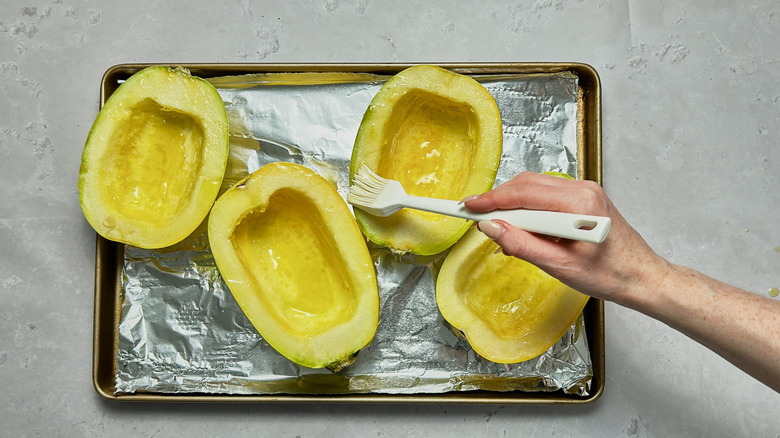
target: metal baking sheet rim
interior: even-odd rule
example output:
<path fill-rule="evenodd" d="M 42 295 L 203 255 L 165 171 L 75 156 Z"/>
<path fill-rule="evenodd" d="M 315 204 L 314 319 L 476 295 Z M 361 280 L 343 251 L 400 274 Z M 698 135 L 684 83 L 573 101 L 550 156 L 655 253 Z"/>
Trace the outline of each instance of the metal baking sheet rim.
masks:
<path fill-rule="evenodd" d="M 389 403 L 418 404 L 589 404 L 600 398 L 604 390 L 605 366 L 604 302 L 591 298 L 584 309 L 585 325 L 592 358 L 593 373 L 589 395 L 584 397 L 566 394 L 561 391 L 551 392 L 529 392 L 521 391 L 505 392 L 475 391 L 438 394 L 355 394 L 321 395 L 317 394 L 263 395 L 175 394 L 150 393 L 115 394 L 114 389 L 117 364 L 117 330 L 119 318 L 121 284 L 120 279 L 123 245 L 97 236 L 96 244 L 92 374 L 94 388 L 102 398 L 118 401 L 153 402 L 245 402 L 302 403 Z M 582 179 L 587 179 L 602 184 L 601 155 L 601 87 L 598 72 L 589 65 L 581 63 L 465 63 L 435 64 L 463 74 L 552 73 L 567 71 L 577 74 L 582 92 L 582 103 L 579 113 L 578 175 Z M 414 64 L 360 64 L 356 63 L 336 64 L 255 64 L 251 63 L 229 64 L 184 63 L 166 64 L 134 64 L 116 64 L 103 74 L 100 91 L 101 107 L 118 86 L 119 81 L 146 67 L 153 65 L 174 65 L 188 68 L 193 74 L 204 78 L 259 73 L 284 72 L 359 72 L 392 75 Z"/>

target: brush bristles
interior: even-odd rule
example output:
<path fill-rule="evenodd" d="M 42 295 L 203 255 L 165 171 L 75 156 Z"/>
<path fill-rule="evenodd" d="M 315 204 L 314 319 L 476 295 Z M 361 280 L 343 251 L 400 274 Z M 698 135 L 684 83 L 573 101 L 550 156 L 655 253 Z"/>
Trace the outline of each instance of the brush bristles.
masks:
<path fill-rule="evenodd" d="M 381 177 L 374 172 L 364 164 L 362 163 L 354 177 L 353 184 L 350 189 L 346 200 L 351 204 L 359 206 L 370 207 L 385 188 L 390 180 Z"/>

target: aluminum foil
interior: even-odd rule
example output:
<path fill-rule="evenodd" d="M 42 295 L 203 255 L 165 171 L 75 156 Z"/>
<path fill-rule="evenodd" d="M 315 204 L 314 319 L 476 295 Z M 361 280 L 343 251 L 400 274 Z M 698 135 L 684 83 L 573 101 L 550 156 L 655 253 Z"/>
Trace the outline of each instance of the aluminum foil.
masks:
<path fill-rule="evenodd" d="M 515 364 L 497 364 L 483 359 L 441 318 L 435 301 L 434 280 L 445 254 L 427 257 L 401 256 L 375 246 L 370 247 L 377 271 L 381 307 L 379 327 L 374 341 L 360 352 L 352 365 L 337 373 L 297 366 L 270 347 L 245 317 L 222 280 L 210 252 L 204 225 L 179 245 L 156 251 L 126 246 L 122 276 L 123 293 L 118 338 L 116 392 L 253 394 L 426 393 L 475 390 L 508 391 L 562 391 L 588 396 L 592 365 L 581 317 L 550 350 L 535 359 Z M 212 79 L 222 96 L 228 112 L 231 135 L 230 157 L 223 190 L 268 162 L 293 161 L 313 169 L 334 184 L 346 199 L 351 150 L 364 110 L 387 77 L 358 74 L 264 74 Z M 551 74 L 477 77 L 496 98 L 503 119 L 504 149 L 496 185 L 524 170 L 563 172 L 576 177 L 577 143 L 578 80 L 574 74 Z"/>

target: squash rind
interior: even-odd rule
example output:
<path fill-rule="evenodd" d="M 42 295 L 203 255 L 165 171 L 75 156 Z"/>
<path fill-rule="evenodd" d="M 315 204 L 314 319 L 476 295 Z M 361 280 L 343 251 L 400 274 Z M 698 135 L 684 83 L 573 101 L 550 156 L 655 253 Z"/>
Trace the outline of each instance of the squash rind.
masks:
<path fill-rule="evenodd" d="M 365 113 L 356 138 L 350 165 L 350 183 L 362 163 L 384 178 L 400 180 L 408 194 L 456 200 L 491 189 L 495 181 L 502 150 L 503 133 L 500 113 L 494 98 L 486 88 L 472 78 L 430 65 L 420 65 L 408 68 L 391 78 L 377 93 Z M 379 218 L 356 208 L 355 215 L 362 230 L 371 241 L 397 252 L 430 255 L 444 251 L 457 241 L 468 229 L 471 221 L 407 209 L 385 218 Z"/>
<path fill-rule="evenodd" d="M 142 70 L 133 75 L 114 92 L 97 115 L 85 144 L 79 174 L 79 196 L 84 215 L 96 232 L 107 239 L 139 247 L 156 249 L 176 244 L 188 236 L 203 222 L 219 192 L 227 163 L 229 142 L 227 116 L 223 101 L 215 88 L 205 80 L 191 75 L 186 69 L 154 66 Z"/>
<path fill-rule="evenodd" d="M 474 227 L 450 250 L 437 277 L 436 292 L 437 304 L 442 315 L 452 326 L 463 332 L 472 347 L 480 356 L 497 363 L 514 363 L 528 360 L 540 355 L 556 343 L 579 317 L 589 297 L 570 288 L 530 263 L 501 254 L 497 245 Z"/>
<path fill-rule="evenodd" d="M 297 164 L 280 162 L 268 164 L 230 188 L 216 202 L 209 217 L 208 230 L 211 249 L 220 272 L 240 307 L 261 336 L 277 351 L 294 362 L 307 367 L 337 369 L 348 364 L 357 351 L 368 345 L 374 337 L 378 323 L 379 299 L 374 266 L 364 239 L 346 203 L 331 184 L 311 170 Z"/>

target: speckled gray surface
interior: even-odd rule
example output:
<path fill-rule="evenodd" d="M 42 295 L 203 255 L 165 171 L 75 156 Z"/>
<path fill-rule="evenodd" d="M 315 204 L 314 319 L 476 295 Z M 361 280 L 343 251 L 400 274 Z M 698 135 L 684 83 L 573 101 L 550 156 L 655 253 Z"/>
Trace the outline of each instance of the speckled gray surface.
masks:
<path fill-rule="evenodd" d="M 471 436 L 778 436 L 780 396 L 674 330 L 637 313 L 607 304 L 607 380 L 602 398 L 586 406 L 486 406 L 188 405 L 122 404 L 102 400 L 92 388 L 91 370 L 94 234 L 81 215 L 76 185 L 81 149 L 98 107 L 100 77 L 111 65 L 129 62 L 475 62 L 572 61 L 589 63 L 600 72 L 603 88 L 604 186 L 621 210 L 661 255 L 761 295 L 780 285 L 780 198 L 780 6 L 774 1 L 565 1 L 399 2 L 318 0 L 281 2 L 195 1 L 185 8 L 170 2 L 12 1 L 0 3 L 0 289 L 0 436 L 103 436 L 121 433 L 138 436 Z"/>

